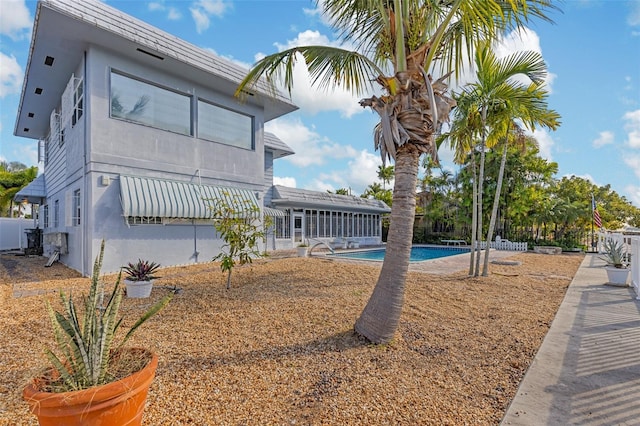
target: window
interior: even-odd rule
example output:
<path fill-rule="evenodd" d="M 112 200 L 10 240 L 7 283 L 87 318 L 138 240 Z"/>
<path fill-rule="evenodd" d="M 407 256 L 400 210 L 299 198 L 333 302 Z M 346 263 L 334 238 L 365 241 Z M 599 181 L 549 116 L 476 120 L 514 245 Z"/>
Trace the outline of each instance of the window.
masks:
<path fill-rule="evenodd" d="M 83 115 L 83 79 L 78 79 L 74 81 L 75 85 L 73 93 L 73 110 L 71 118 L 72 126 L 73 128 Z M 62 144 L 65 140 L 61 139 L 60 144 Z"/>
<path fill-rule="evenodd" d="M 44 205 L 42 210 L 43 228 L 45 229 L 49 227 L 49 224 L 48 205 Z"/>
<path fill-rule="evenodd" d="M 70 124 L 72 128 L 78 123 L 83 114 L 84 96 L 83 83 L 83 79 L 71 74 L 71 77 L 64 90 L 61 98 L 60 123 L 61 130 L 67 128 Z M 60 139 L 59 143 L 62 144 L 64 141 Z M 51 126 L 52 130 L 54 126 Z"/>
<path fill-rule="evenodd" d="M 142 225 L 159 224 L 163 224 L 163 222 L 162 217 L 151 217 L 131 216 L 127 216 L 127 224 L 130 225 Z"/>
<path fill-rule="evenodd" d="M 116 118 L 186 135 L 192 135 L 191 115 L 191 97 L 163 88 L 112 72 L 111 76 L 110 109 L 112 118 Z"/>
<path fill-rule="evenodd" d="M 72 217 L 72 226 L 76 226 L 80 225 L 81 217 L 80 189 L 73 191 L 72 206 L 73 204 Z"/>
<path fill-rule="evenodd" d="M 275 232 L 276 238 L 281 239 L 291 239 L 290 220 L 290 216 L 288 215 L 283 217 L 281 216 L 275 216 Z"/>
<path fill-rule="evenodd" d="M 53 227 L 56 228 L 59 226 L 59 200 L 55 200 L 54 205 L 54 212 L 53 223 Z"/>
<path fill-rule="evenodd" d="M 254 149 L 253 132 L 253 118 L 249 116 L 236 112 L 199 100 L 198 103 L 198 136 L 199 138 L 247 149 Z"/>

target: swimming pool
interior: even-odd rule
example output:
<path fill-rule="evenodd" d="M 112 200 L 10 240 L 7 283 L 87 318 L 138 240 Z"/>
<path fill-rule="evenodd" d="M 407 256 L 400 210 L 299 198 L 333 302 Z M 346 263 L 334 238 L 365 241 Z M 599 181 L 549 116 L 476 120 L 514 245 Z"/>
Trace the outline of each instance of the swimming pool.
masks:
<path fill-rule="evenodd" d="M 469 248 L 451 247 L 417 246 L 413 246 L 411 250 L 410 262 L 416 262 L 433 259 L 451 256 L 459 254 L 467 253 L 471 250 Z M 385 249 L 378 249 L 357 251 L 340 253 L 336 253 L 329 255 L 338 257 L 363 260 L 381 261 L 384 259 Z"/>

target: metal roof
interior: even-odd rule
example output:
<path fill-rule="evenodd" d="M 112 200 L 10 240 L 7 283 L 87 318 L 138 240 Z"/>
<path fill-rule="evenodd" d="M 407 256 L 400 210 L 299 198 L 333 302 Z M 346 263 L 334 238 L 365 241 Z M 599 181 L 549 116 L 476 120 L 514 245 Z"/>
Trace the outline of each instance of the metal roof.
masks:
<path fill-rule="evenodd" d="M 353 196 L 336 194 L 286 187 L 277 185 L 272 188 L 274 188 L 272 202 L 275 206 L 308 207 L 313 208 L 336 209 L 351 211 L 366 212 L 388 213 L 392 210 L 382 201 Z"/>
<path fill-rule="evenodd" d="M 90 45 L 100 46 L 152 67 L 161 67 L 169 72 L 232 96 L 248 70 L 236 64 L 141 21 L 97 0 L 39 0 L 36 12 L 29 54 L 14 132 L 16 136 L 31 138 L 43 138 L 47 136 L 50 113 L 58 104 L 66 84 Z M 274 93 L 263 79 L 247 96 L 246 102 L 264 107 L 265 122 L 296 110 L 296 106 L 282 93 Z M 54 58 L 51 65 L 44 64 L 47 57 Z M 39 95 L 34 92 L 36 88 L 43 89 Z"/>
<path fill-rule="evenodd" d="M 247 189 L 190 183 L 152 178 L 120 175 L 120 193 L 124 216 L 202 219 L 209 219 L 213 218 L 212 208 L 217 200 L 223 199 L 238 212 L 251 212 L 258 208 L 258 203 L 254 191 Z"/>
<path fill-rule="evenodd" d="M 274 134 L 268 132 L 264 132 L 264 138 L 265 148 L 271 150 L 274 155 L 274 159 L 280 158 L 289 155 L 296 154 L 293 150 Z"/>
<path fill-rule="evenodd" d="M 26 200 L 30 203 L 37 204 L 42 204 L 46 196 L 46 188 L 45 177 L 43 173 L 36 177 L 36 178 L 23 188 L 18 191 L 14 197 L 14 201 L 19 202 Z"/>

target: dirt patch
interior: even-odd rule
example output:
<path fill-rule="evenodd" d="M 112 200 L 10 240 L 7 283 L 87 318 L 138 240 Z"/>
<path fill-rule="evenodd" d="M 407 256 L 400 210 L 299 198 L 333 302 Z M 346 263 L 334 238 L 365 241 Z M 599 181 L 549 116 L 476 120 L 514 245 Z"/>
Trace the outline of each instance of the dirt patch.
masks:
<path fill-rule="evenodd" d="M 166 309 L 143 326 L 130 343 L 157 351 L 161 361 L 147 401 L 144 425 L 285 424 L 324 425 L 498 424 L 542 341 L 583 256 L 522 253 L 510 258 L 521 265 L 491 265 L 489 278 L 470 278 L 463 272 L 446 275 L 409 274 L 401 324 L 392 345 L 372 346 L 353 333 L 353 324 L 371 295 L 380 267 L 314 258 L 294 258 L 263 260 L 233 272 L 231 291 L 225 290 L 225 276 L 214 263 L 164 269 L 150 299 L 123 299 L 124 330 L 150 305 L 175 285 L 183 290 Z M 21 398 L 22 387 L 47 364 L 42 349 L 53 342 L 43 300 L 61 287 L 78 294 L 88 287 L 88 280 L 61 266 L 37 269 L 37 281 L 27 276 L 14 280 L 20 265 L 10 272 L 0 262 L 0 291 L 5 294 L 0 313 L 0 425 L 37 425 Z M 17 284 L 48 293 L 16 298 L 4 291 Z"/>

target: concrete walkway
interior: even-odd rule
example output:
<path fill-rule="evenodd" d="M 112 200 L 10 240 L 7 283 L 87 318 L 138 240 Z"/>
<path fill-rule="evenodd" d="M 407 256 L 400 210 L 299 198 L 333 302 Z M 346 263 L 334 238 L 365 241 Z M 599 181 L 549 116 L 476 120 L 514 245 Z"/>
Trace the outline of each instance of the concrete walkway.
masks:
<path fill-rule="evenodd" d="M 603 285 L 608 281 L 604 265 L 597 255 L 587 254 L 571 284 L 547 335 L 544 340 L 503 420 L 501 425 L 640 425 L 640 304 L 632 288 Z"/>

